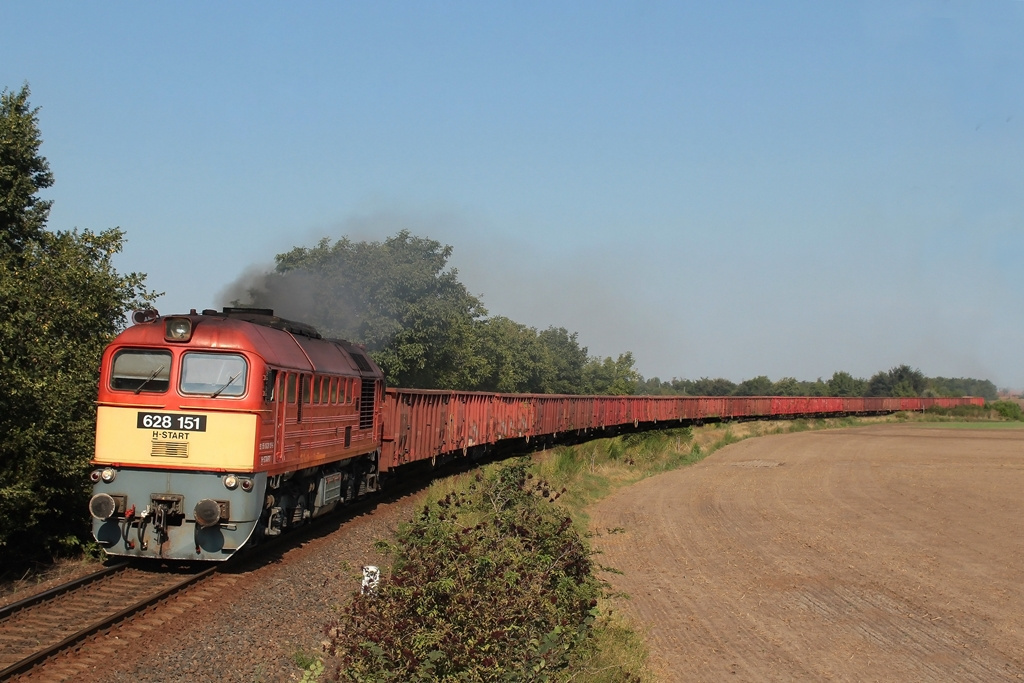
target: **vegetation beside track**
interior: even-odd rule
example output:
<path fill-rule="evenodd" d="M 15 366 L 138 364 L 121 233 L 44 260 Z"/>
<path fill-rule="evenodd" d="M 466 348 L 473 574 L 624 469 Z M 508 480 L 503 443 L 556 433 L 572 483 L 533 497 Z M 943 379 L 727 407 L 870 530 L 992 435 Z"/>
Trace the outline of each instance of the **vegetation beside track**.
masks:
<path fill-rule="evenodd" d="M 596 617 L 600 587 L 593 575 L 589 552 L 564 510 L 550 504 L 560 493 L 532 474 L 525 458 L 488 467 L 462 479 L 461 486 L 428 503 L 414 520 L 401 525 L 391 549 L 395 560 L 376 591 L 360 595 L 343 607 L 339 619 L 328 627 L 331 654 L 338 658 L 334 673 L 340 680 L 408 681 L 517 680 L 558 678 L 585 647 Z"/>

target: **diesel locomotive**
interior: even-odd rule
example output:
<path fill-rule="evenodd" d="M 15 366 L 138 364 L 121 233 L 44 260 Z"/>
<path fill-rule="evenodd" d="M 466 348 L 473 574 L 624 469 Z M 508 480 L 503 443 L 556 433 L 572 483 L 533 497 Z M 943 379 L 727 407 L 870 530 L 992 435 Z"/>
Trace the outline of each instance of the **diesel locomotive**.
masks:
<path fill-rule="evenodd" d="M 204 560 L 225 560 L 251 539 L 274 535 L 334 508 L 337 504 L 377 488 L 382 425 L 383 374 L 363 349 L 342 340 L 324 339 L 310 326 L 278 318 L 269 310 L 229 308 L 162 317 L 152 311 L 134 315 L 135 324 L 121 333 L 103 353 L 98 401 L 96 446 L 91 475 L 95 490 L 90 502 L 94 536 L 109 555 Z"/>

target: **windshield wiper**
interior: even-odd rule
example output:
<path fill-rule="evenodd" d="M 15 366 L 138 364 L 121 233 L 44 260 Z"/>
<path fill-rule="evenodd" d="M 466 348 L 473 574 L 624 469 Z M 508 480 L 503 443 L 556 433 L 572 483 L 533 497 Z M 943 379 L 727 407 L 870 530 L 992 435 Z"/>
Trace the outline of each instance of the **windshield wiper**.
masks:
<path fill-rule="evenodd" d="M 210 398 L 214 398 L 216 397 L 225 390 L 242 374 L 243 370 L 231 377 L 225 384 L 210 395 Z"/>
<path fill-rule="evenodd" d="M 134 394 L 138 395 L 147 384 L 151 381 L 156 378 L 159 373 L 164 369 L 165 365 L 161 365 L 145 380 L 135 389 Z"/>

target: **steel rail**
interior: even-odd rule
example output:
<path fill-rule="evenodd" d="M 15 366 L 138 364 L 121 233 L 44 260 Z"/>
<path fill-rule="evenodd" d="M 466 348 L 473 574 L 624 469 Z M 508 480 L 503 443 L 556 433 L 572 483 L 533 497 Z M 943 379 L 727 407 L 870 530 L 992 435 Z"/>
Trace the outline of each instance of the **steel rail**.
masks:
<path fill-rule="evenodd" d="M 111 574 L 119 572 L 127 568 L 129 563 L 121 562 L 101 569 L 97 571 L 40 593 L 28 597 L 0 608 L 0 622 L 4 621 L 13 614 L 26 608 L 46 602 L 103 578 Z"/>
<path fill-rule="evenodd" d="M 218 570 L 220 566 L 213 566 L 186 578 L 112 615 L 99 620 L 55 644 L 45 648 L 0 671 L 0 681 L 25 673 L 50 657 L 93 635 L 110 627 L 119 622 L 164 600 L 174 594 L 210 576 Z"/>

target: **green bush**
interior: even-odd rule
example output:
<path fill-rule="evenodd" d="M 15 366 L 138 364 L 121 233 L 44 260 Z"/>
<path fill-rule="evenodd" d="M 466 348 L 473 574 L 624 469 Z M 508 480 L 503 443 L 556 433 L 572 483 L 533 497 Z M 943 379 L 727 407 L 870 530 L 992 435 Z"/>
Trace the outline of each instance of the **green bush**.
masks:
<path fill-rule="evenodd" d="M 1013 401 L 997 401 L 987 403 L 983 406 L 973 405 L 965 405 L 947 408 L 937 406 L 927 409 L 927 413 L 934 416 L 946 416 L 963 420 L 989 420 L 997 418 L 1014 421 L 1024 421 L 1024 412 L 1019 404 Z"/>
<path fill-rule="evenodd" d="M 1019 403 L 1011 401 L 997 401 L 992 403 L 988 404 L 989 408 L 994 409 L 1003 419 L 1018 421 L 1024 421 L 1024 413 Z"/>
<path fill-rule="evenodd" d="M 328 628 L 328 654 L 337 658 L 336 679 L 358 681 L 446 681 L 545 680 L 554 672 L 565 669 L 577 647 L 587 641 L 601 588 L 593 576 L 589 551 L 574 530 L 572 520 L 549 501 L 561 494 L 528 473 L 526 463 L 514 462 L 477 476 L 468 491 L 450 493 L 436 503 L 425 506 L 418 518 L 399 527 L 390 576 L 383 577 L 375 596 L 357 595 Z"/>
<path fill-rule="evenodd" d="M 938 406 L 932 406 L 925 411 L 928 415 L 939 417 L 943 416 L 961 419 L 982 419 L 988 416 L 989 412 L 987 408 L 981 406 L 971 405 L 963 405 L 950 408 Z"/>

